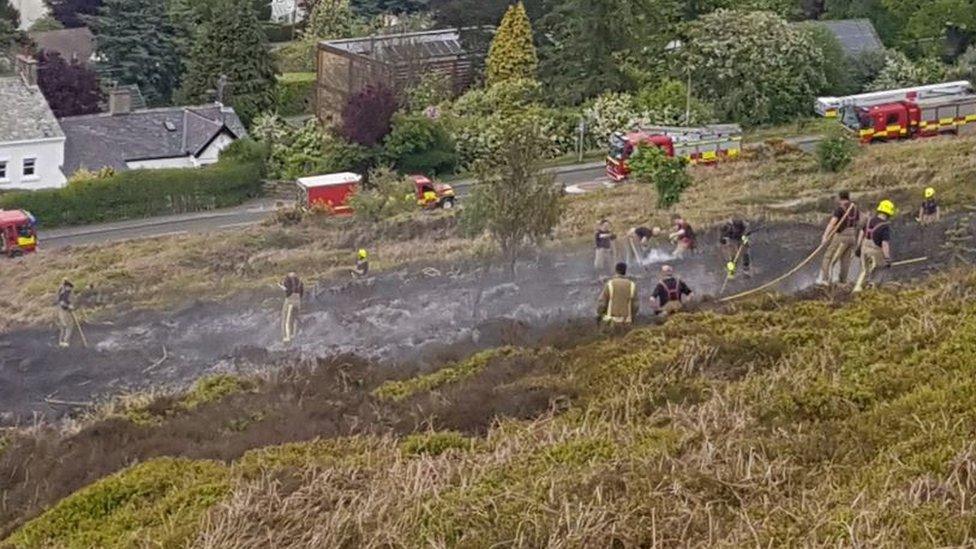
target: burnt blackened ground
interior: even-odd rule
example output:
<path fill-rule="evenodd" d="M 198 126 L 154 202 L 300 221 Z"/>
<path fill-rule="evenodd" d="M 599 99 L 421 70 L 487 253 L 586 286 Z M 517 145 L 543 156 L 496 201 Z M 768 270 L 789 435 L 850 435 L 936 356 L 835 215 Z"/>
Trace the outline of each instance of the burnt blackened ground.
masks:
<path fill-rule="evenodd" d="M 514 282 L 500 269 L 438 265 L 436 269 L 415 268 L 377 275 L 364 282 L 348 282 L 314 288 L 302 312 L 300 338 L 288 348 L 280 342 L 280 299 L 275 289 L 222 302 L 195 302 L 165 313 L 145 311 L 129 313 L 108 323 L 84 326 L 91 348 L 57 349 L 55 330 L 22 330 L 0 334 L 0 426 L 60 417 L 80 405 L 123 392 L 163 386 L 182 386 L 203 375 L 215 373 L 248 373 L 273 367 L 274 360 L 251 360 L 256 357 L 316 358 L 349 354 L 392 368 L 424 369 L 468 355 L 477 350 L 506 344 L 533 345 L 547 338 L 558 338 L 560 324 L 593 317 L 600 286 L 593 273 L 591 250 L 583 248 L 570 251 L 546 253 L 536 262 L 520 264 Z M 754 277 L 731 282 L 725 294 L 754 287 L 791 268 L 818 245 L 821 228 L 805 225 L 774 225 L 753 234 Z M 713 234 L 705 234 L 698 254 L 672 264 L 700 297 L 719 292 L 724 272 Z M 923 235 L 916 225 L 900 224 L 895 251 L 898 257 L 937 256 L 941 229 L 929 228 Z M 631 270 L 641 286 L 644 313 L 660 262 Z M 777 288 L 789 293 L 810 286 L 815 278 L 819 259 Z M 939 265 L 935 261 L 889 272 L 887 277 L 903 279 Z M 663 244 L 653 255 L 659 261 L 669 261 Z"/>

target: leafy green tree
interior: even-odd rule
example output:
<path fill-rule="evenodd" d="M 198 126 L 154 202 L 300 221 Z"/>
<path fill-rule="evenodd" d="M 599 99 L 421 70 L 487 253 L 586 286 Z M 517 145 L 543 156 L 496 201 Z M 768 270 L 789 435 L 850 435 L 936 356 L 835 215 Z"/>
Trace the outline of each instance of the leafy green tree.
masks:
<path fill-rule="evenodd" d="M 154 0 L 105 0 L 97 16 L 91 19 L 91 28 L 94 34 L 101 67 L 107 78 L 122 84 L 137 85 L 150 105 L 168 104 L 179 83 L 181 64 L 175 37 L 177 32 L 167 16 L 164 3 Z"/>
<path fill-rule="evenodd" d="M 534 79 L 538 61 L 533 41 L 531 25 L 523 3 L 519 2 L 510 6 L 501 21 L 490 47 L 486 70 L 486 81 L 489 86 L 507 80 Z"/>
<path fill-rule="evenodd" d="M 825 86 L 823 57 L 809 33 L 789 24 L 782 18 L 769 12 L 746 12 L 718 10 L 690 24 L 682 57 L 686 67 L 691 71 L 693 86 L 696 93 L 714 106 L 718 118 L 750 124 L 773 123 L 783 121 L 798 114 L 809 112 L 814 98 Z"/>
<path fill-rule="evenodd" d="M 632 90 L 667 73 L 666 56 L 668 44 L 678 36 L 678 28 L 683 10 L 683 2 L 676 0 L 552 0 L 551 8 L 536 26 L 539 33 L 539 76 L 557 103 L 576 104 L 604 92 Z"/>
<path fill-rule="evenodd" d="M 360 188 L 350 199 L 349 203 L 357 218 L 371 223 L 375 223 L 394 216 L 416 210 L 417 206 L 414 196 L 414 184 L 405 177 L 386 167 L 379 167 L 369 171 L 368 178 L 369 184 L 367 188 Z"/>
<path fill-rule="evenodd" d="M 658 209 L 667 209 L 677 204 L 683 192 L 692 185 L 692 180 L 686 169 L 687 161 L 681 157 L 669 157 L 661 148 L 647 144 L 640 144 L 629 160 L 631 175 L 636 182 L 653 185 L 656 191 L 657 197 L 656 204 Z"/>
<path fill-rule="evenodd" d="M 393 121 L 392 130 L 384 141 L 383 148 L 384 158 L 403 173 L 423 173 L 428 175 L 450 173 L 458 161 L 453 140 L 440 122 L 425 116 L 415 115 L 397 115 Z"/>
<path fill-rule="evenodd" d="M 216 0 L 211 18 L 202 23 L 193 44 L 181 93 L 188 102 L 207 102 L 214 99 L 214 90 L 221 86 L 220 79 L 222 75 L 226 76 L 226 88 L 222 102 L 233 106 L 246 125 L 256 116 L 274 105 L 276 97 L 275 66 L 267 44 L 267 40 L 249 0 Z"/>
<path fill-rule="evenodd" d="M 315 5 L 308 19 L 303 35 L 307 39 L 333 39 L 350 37 L 354 35 L 358 27 L 356 18 L 350 6 L 349 0 L 319 0 Z"/>
<path fill-rule="evenodd" d="M 429 0 L 352 0 L 351 7 L 354 13 L 362 17 L 373 17 L 384 14 L 407 14 L 414 13 L 426 10 L 429 4 Z"/>
<path fill-rule="evenodd" d="M 943 80 L 947 72 L 947 67 L 938 60 L 931 58 L 912 61 L 905 54 L 890 49 L 886 56 L 885 64 L 874 80 L 867 86 L 872 90 L 879 90 L 894 89 L 911 86 L 936 83 Z"/>
<path fill-rule="evenodd" d="M 551 235 L 562 214 L 561 190 L 555 183 L 554 175 L 544 172 L 540 163 L 546 143 L 537 125 L 530 120 L 515 117 L 504 121 L 501 131 L 501 144 L 491 156 L 479 160 L 475 167 L 478 182 L 468 199 L 461 220 L 463 228 L 470 234 L 487 233 L 501 250 L 510 274 L 514 276 L 516 263 L 523 248 L 528 244 L 538 244 Z"/>
<path fill-rule="evenodd" d="M 22 35 L 18 30 L 20 19 L 20 14 L 8 0 L 0 0 L 0 54 L 10 51 L 17 42 L 22 39 Z"/>
<path fill-rule="evenodd" d="M 842 171 L 851 164 L 858 149 L 858 145 L 847 135 L 835 135 L 822 140 L 818 143 L 816 149 L 816 155 L 821 169 L 825 171 L 834 173 Z"/>

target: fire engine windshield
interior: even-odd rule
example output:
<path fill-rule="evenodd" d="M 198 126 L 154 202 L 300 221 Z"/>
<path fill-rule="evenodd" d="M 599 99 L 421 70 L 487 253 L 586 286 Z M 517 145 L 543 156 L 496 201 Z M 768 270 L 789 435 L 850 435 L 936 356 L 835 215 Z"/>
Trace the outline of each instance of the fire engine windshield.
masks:
<path fill-rule="evenodd" d="M 622 135 L 614 134 L 610 138 L 610 145 L 609 156 L 616 160 L 621 160 L 627 155 L 627 140 Z"/>
<path fill-rule="evenodd" d="M 858 130 L 871 127 L 871 121 L 869 116 L 866 111 L 860 108 L 851 106 L 844 106 L 841 111 L 841 122 L 847 127 L 852 130 Z"/>

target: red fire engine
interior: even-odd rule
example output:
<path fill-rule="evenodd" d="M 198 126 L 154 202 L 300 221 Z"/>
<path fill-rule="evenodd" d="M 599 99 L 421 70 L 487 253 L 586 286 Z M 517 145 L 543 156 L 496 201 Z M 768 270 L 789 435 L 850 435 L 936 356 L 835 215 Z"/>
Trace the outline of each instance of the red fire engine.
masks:
<path fill-rule="evenodd" d="M 0 210 L 0 254 L 11 257 L 15 257 L 36 251 L 37 243 L 37 234 L 35 228 L 35 221 L 29 212 L 21 210 Z"/>
<path fill-rule="evenodd" d="M 841 122 L 848 128 L 858 133 L 861 141 L 867 143 L 877 140 L 899 139 L 934 136 L 946 133 L 961 134 L 976 132 L 976 95 L 968 94 L 917 100 L 903 100 L 871 105 L 848 105 L 841 108 Z"/>
<path fill-rule="evenodd" d="M 626 162 L 640 144 L 651 145 L 661 149 L 670 157 L 684 157 L 692 163 L 708 163 L 715 162 L 722 158 L 733 158 L 739 155 L 741 148 L 742 129 L 737 125 L 712 125 L 697 127 L 673 127 L 663 126 L 649 127 L 628 133 L 616 132 L 610 137 L 610 150 L 606 161 L 607 173 L 612 180 L 619 181 L 626 179 L 630 170 Z"/>

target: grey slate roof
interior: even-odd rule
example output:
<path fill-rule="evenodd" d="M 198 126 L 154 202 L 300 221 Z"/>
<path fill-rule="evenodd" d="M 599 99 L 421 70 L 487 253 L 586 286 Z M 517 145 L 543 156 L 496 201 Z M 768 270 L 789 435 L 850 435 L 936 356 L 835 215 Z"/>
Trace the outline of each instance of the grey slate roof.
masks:
<path fill-rule="evenodd" d="M 75 60 L 81 63 L 89 63 L 95 50 L 94 34 L 87 28 L 81 26 L 80 28 L 64 29 L 28 33 L 29 37 L 37 46 L 39 50 L 56 51 L 68 62 Z"/>
<path fill-rule="evenodd" d="M 0 78 L 0 143 L 56 138 L 64 135 L 46 100 L 37 86 L 29 86 L 18 76 Z"/>
<path fill-rule="evenodd" d="M 127 114 L 112 115 L 107 113 L 62 118 L 60 122 L 67 138 L 65 146 L 64 174 L 71 174 L 81 168 L 96 170 L 106 166 L 125 171 L 128 161 L 193 156 L 200 154 L 221 132 L 226 131 L 240 139 L 248 133 L 232 108 L 209 105 L 196 107 L 179 107 L 135 110 Z"/>
<path fill-rule="evenodd" d="M 384 62 L 427 60 L 448 57 L 464 57 L 466 53 L 461 43 L 458 29 L 443 29 L 439 30 L 373 36 L 358 38 L 322 41 L 322 45 Z"/>
<path fill-rule="evenodd" d="M 851 56 L 856 56 L 866 52 L 883 50 L 884 47 L 872 23 L 867 19 L 848 19 L 846 20 L 825 20 L 812 22 L 814 24 L 822 26 L 831 32 L 839 41 L 846 55 Z"/>

